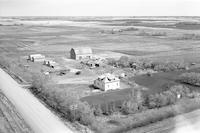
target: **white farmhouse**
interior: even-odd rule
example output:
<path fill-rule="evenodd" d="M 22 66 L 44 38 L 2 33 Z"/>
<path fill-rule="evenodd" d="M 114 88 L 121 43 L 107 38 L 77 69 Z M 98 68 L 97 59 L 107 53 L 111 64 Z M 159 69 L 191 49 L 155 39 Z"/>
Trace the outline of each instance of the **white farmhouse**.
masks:
<path fill-rule="evenodd" d="M 106 73 L 106 74 L 99 76 L 94 82 L 94 86 L 98 88 L 103 91 L 112 90 L 119 89 L 120 87 L 120 79 L 113 75 L 109 73 Z"/>

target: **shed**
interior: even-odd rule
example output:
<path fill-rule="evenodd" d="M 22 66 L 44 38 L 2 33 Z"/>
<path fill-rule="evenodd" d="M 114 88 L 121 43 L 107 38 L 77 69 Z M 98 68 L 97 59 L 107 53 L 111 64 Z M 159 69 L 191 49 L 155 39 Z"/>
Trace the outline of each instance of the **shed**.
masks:
<path fill-rule="evenodd" d="M 61 68 L 58 63 L 50 59 L 44 61 L 44 65 L 46 65 L 50 67 L 58 70 L 58 69 L 62 69 Z"/>
<path fill-rule="evenodd" d="M 92 49 L 88 47 L 80 47 L 78 48 L 72 48 L 70 51 L 70 55 L 71 59 L 79 60 L 86 59 L 91 59 L 92 57 Z"/>
<path fill-rule="evenodd" d="M 32 61 L 33 62 L 43 62 L 45 60 L 45 56 L 40 54 L 31 54 L 33 55 L 29 55 L 28 59 Z"/>

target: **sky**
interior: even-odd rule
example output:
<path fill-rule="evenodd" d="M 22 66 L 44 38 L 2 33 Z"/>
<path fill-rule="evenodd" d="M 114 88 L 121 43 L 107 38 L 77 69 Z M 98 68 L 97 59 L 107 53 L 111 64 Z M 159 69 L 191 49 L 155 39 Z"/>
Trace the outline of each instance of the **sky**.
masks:
<path fill-rule="evenodd" d="M 0 16 L 200 16 L 200 0 L 0 0 Z"/>

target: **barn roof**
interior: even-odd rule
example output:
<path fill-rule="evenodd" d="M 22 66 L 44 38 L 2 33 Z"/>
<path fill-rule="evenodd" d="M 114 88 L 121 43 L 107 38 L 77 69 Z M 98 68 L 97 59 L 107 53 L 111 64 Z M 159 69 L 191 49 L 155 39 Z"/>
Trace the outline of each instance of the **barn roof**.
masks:
<path fill-rule="evenodd" d="M 75 52 L 75 54 L 80 55 L 88 54 L 92 54 L 92 49 L 88 47 L 79 47 L 77 48 L 72 48 Z"/>

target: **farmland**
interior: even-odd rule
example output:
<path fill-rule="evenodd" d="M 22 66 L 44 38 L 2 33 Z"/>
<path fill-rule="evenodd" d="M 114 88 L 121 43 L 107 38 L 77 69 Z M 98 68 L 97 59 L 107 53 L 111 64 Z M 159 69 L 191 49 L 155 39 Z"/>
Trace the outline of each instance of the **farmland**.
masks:
<path fill-rule="evenodd" d="M 11 18 L 1 17 L 0 22 L 0 65 L 21 84 L 28 87 L 37 97 L 43 100 L 44 104 L 57 113 L 60 117 L 73 123 L 72 125 L 79 127 L 80 131 L 89 127 L 93 131 L 98 131 L 111 132 L 117 130 L 117 123 L 113 124 L 112 121 L 117 122 L 121 125 L 121 129 L 127 130 L 125 125 L 129 120 L 134 124 L 128 126 L 136 128 L 140 126 L 139 122 L 146 120 L 153 119 L 149 117 L 145 118 L 140 121 L 134 121 L 130 120 L 144 114 L 147 116 L 154 114 L 162 113 L 156 120 L 151 120 L 154 122 L 182 113 L 181 112 L 173 113 L 171 109 L 182 105 L 185 99 L 170 101 L 169 99 L 179 94 L 179 90 L 192 104 L 190 97 L 196 98 L 193 91 L 199 92 L 199 87 L 181 83 L 177 81 L 178 76 L 186 72 L 194 72 L 199 73 L 200 55 L 200 17 L 194 17 L 115 17 L 43 17 L 15 17 Z M 103 66 L 92 68 L 80 61 L 70 59 L 70 49 L 76 47 L 90 47 L 94 55 L 102 58 L 106 61 Z M 124 72 L 127 77 L 123 77 L 120 82 L 122 88 L 105 92 L 93 88 L 93 83 L 96 78 L 105 73 L 112 73 L 118 76 Z M 138 99 L 130 99 L 133 95 L 134 90 L 139 90 L 142 94 L 154 96 L 163 96 L 167 102 L 160 103 L 155 109 L 152 103 L 137 103 Z M 59 71 L 40 62 L 34 62 L 27 60 L 29 54 L 42 54 L 47 58 L 56 62 L 63 71 Z M 123 101 L 130 101 L 138 105 L 131 105 L 138 108 L 135 110 L 129 110 L 123 106 L 129 105 Z M 79 105 L 77 115 L 69 109 L 71 103 Z M 103 112 L 99 111 L 98 106 L 105 105 Z M 197 109 L 193 105 L 185 113 Z M 90 114 L 96 108 L 96 115 L 98 110 L 98 115 L 94 116 Z M 191 90 L 187 92 L 187 88 L 182 87 L 175 85 L 182 85 L 187 86 Z M 68 117 L 69 111 L 74 117 Z M 165 109 L 171 113 L 166 115 Z M 168 72 L 165 68 L 171 67 Z M 172 61 L 175 65 L 170 67 Z M 144 66 L 149 63 L 151 67 Z M 141 126 L 152 123 L 151 121 Z M 74 121 L 79 121 L 79 123 L 74 124 Z M 112 104 L 112 108 L 110 111 L 110 104 Z M 198 99 L 195 101 L 199 104 Z M 83 117 L 85 114 L 88 118 Z M 155 102 L 153 98 L 151 102 Z"/>
<path fill-rule="evenodd" d="M 193 70 L 183 71 L 173 72 L 161 73 L 157 73 L 152 76 L 153 77 L 147 77 L 149 76 L 145 75 L 136 76 L 135 79 L 131 79 L 134 80 L 135 80 L 136 83 L 146 87 L 147 88 L 149 88 L 150 93 L 161 92 L 169 86 L 175 84 L 179 84 L 180 82 L 178 81 L 178 77 L 183 73 L 188 72 L 192 72 L 199 73 L 199 69 L 191 69 Z M 195 90 L 199 91 L 199 87 L 194 85 L 184 84 L 185 85 L 194 90 Z"/>

